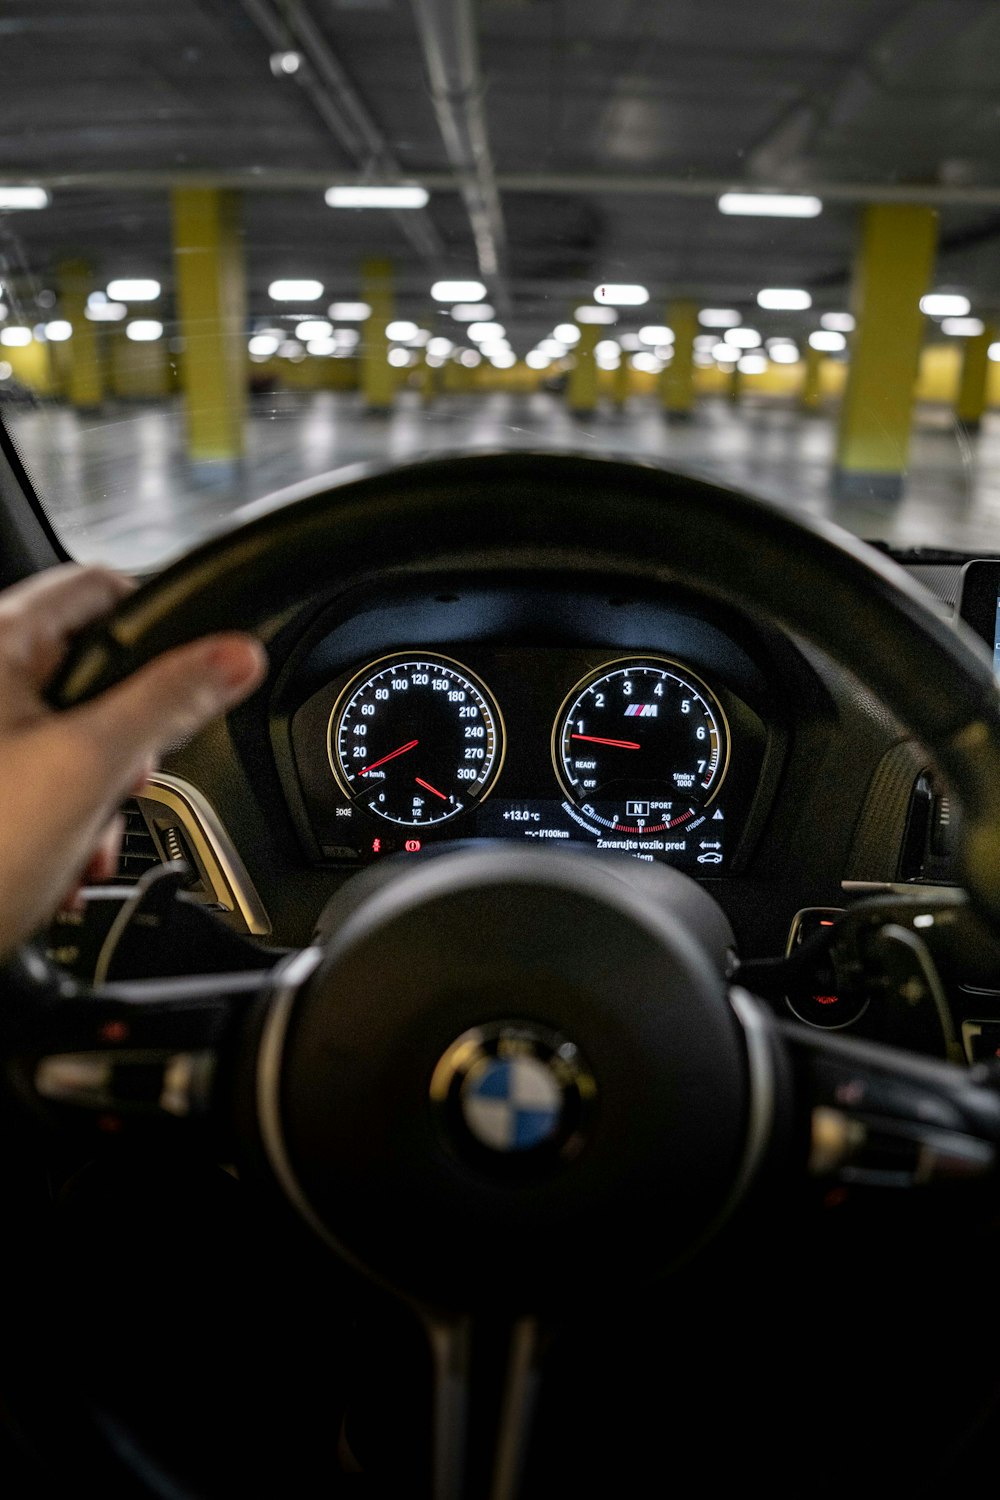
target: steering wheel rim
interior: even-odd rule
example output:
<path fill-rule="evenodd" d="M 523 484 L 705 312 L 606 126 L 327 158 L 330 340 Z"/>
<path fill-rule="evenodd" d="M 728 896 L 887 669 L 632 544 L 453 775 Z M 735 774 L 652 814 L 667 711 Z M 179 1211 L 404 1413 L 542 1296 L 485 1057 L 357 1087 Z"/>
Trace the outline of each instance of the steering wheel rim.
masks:
<path fill-rule="evenodd" d="M 921 590 L 891 562 L 822 521 L 799 521 L 749 497 L 695 479 L 613 461 L 558 455 L 517 454 L 434 459 L 407 468 L 332 475 L 282 493 L 238 515 L 243 524 L 204 543 L 139 590 L 73 650 L 51 694 L 64 707 L 97 694 L 163 651 L 214 628 L 245 627 L 303 599 L 378 577 L 387 568 L 595 570 L 635 583 L 683 583 L 724 604 L 764 608 L 773 620 L 818 645 L 873 688 L 935 755 L 965 807 L 965 869 L 970 895 L 994 931 L 1000 931 L 1000 703 L 983 649 L 932 612 Z"/>
<path fill-rule="evenodd" d="M 795 517 L 740 492 L 655 468 L 575 455 L 517 453 L 434 458 L 397 469 L 352 469 L 299 484 L 237 513 L 234 526 L 204 542 L 140 588 L 73 648 L 50 694 L 55 705 L 68 708 L 120 681 L 160 652 L 214 629 L 247 628 L 266 613 L 331 588 L 339 576 L 356 581 L 391 568 L 448 566 L 594 569 L 640 581 L 691 585 L 727 604 L 758 606 L 777 623 L 815 643 L 872 688 L 934 755 L 964 806 L 962 869 L 971 900 L 995 931 L 1000 931 L 1000 697 L 982 643 L 931 611 L 923 591 L 892 561 L 821 519 Z"/>

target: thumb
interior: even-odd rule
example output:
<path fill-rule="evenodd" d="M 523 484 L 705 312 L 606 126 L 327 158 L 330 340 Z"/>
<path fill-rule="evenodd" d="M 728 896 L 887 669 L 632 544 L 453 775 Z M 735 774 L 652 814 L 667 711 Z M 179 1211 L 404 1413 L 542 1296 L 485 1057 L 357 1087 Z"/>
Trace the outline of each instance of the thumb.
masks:
<path fill-rule="evenodd" d="M 112 780 L 122 795 L 144 764 L 172 742 L 189 736 L 246 696 L 262 681 L 266 668 L 266 654 L 258 641 L 240 633 L 208 637 L 165 653 L 120 684 L 65 716 L 72 720 L 73 737 L 82 739 L 95 749 L 98 773 L 105 784 Z"/>

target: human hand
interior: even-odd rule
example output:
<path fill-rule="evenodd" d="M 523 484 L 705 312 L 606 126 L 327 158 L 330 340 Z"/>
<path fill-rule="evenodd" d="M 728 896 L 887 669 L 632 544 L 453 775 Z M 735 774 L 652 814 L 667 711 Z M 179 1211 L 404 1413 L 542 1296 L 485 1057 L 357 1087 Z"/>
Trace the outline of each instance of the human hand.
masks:
<path fill-rule="evenodd" d="M 250 693 L 261 681 L 267 666 L 264 650 L 252 637 L 236 634 L 214 635 L 166 653 L 116 687 L 85 704 L 60 713 L 49 708 L 42 697 L 74 634 L 112 609 L 134 587 L 129 580 L 107 569 L 65 564 L 0 593 L 0 960 L 31 935 L 83 879 L 106 880 L 114 871 L 121 835 L 120 802 L 143 783 L 165 746 L 192 733 Z"/>

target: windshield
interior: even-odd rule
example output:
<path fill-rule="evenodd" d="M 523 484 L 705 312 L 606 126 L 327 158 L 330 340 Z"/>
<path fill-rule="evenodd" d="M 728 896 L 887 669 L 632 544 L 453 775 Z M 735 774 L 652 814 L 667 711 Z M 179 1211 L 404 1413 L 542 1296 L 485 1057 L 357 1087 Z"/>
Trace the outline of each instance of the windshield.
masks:
<path fill-rule="evenodd" d="M 4 9 L 4 154 L 0 177 L 0 409 L 32 483 L 70 554 L 142 572 L 193 543 L 243 503 L 345 465 L 483 448 L 558 448 L 624 455 L 711 476 L 897 546 L 999 551 L 1000 171 L 1000 9 L 993 0 L 621 0 L 172 0 L 12 0 Z"/>

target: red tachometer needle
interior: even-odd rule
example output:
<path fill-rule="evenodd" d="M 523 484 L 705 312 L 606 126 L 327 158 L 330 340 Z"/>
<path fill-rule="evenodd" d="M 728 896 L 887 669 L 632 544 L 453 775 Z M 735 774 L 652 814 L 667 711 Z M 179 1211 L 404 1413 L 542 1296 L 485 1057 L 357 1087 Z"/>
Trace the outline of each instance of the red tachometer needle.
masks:
<path fill-rule="evenodd" d="M 637 750 L 641 748 L 640 743 L 609 738 L 573 733 L 570 738 L 626 749 Z"/>
<path fill-rule="evenodd" d="M 362 776 L 382 765 L 388 761 L 410 750 L 418 745 L 419 741 L 416 739 L 410 741 L 373 763 L 361 769 L 358 774 Z"/>
<path fill-rule="evenodd" d="M 419 777 L 415 777 L 415 783 L 429 791 L 442 800 L 447 800 L 447 796 L 427 782 Z"/>

